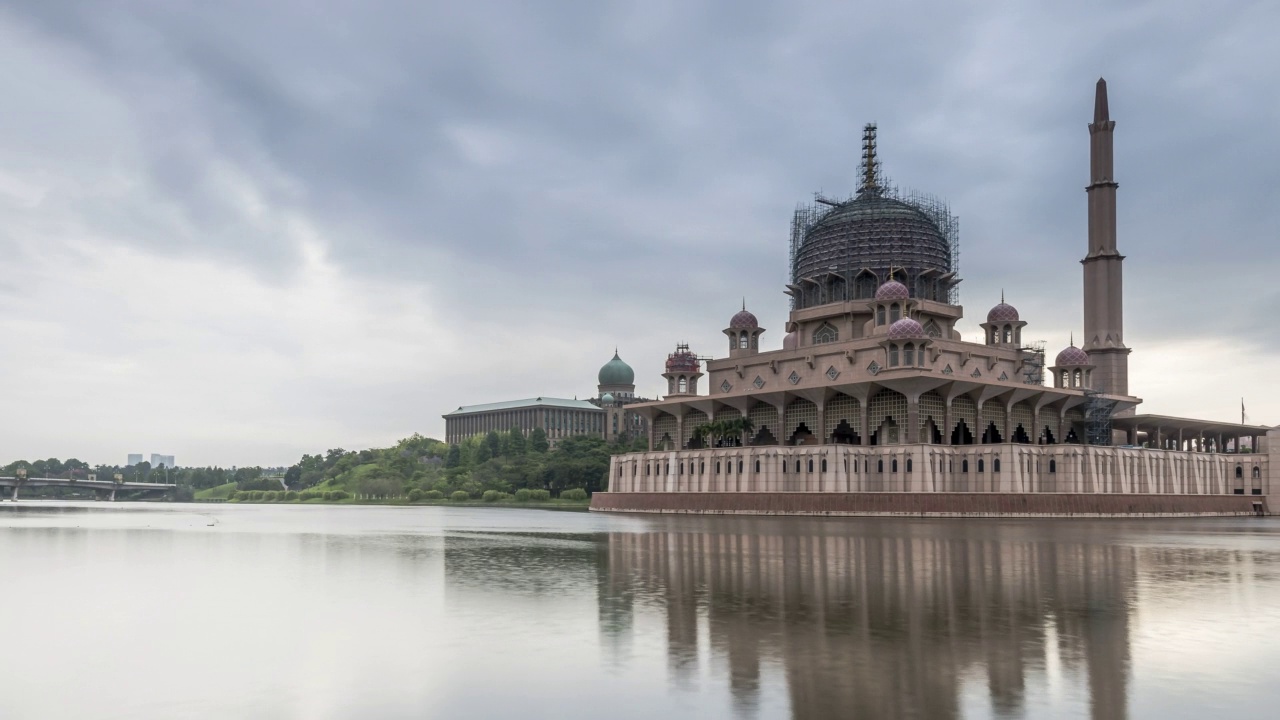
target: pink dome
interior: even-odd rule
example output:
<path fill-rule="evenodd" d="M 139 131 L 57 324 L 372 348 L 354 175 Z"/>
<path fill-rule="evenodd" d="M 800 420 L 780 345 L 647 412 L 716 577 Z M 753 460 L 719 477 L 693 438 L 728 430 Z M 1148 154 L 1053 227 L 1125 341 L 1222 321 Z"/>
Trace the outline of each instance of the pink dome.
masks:
<path fill-rule="evenodd" d="M 1001 302 L 990 310 L 987 317 L 987 322 L 991 323 L 1000 322 L 1018 322 L 1020 319 L 1017 309 L 1007 303 Z"/>
<path fill-rule="evenodd" d="M 1072 345 L 1059 353 L 1056 358 L 1055 365 L 1060 367 L 1086 365 L 1090 365 L 1090 359 L 1087 353 L 1081 349 Z"/>
<path fill-rule="evenodd" d="M 795 350 L 798 346 L 798 334 L 795 330 L 786 334 L 783 339 L 783 350 Z"/>
<path fill-rule="evenodd" d="M 757 318 L 750 312 L 744 309 L 736 314 L 731 318 L 729 327 L 736 330 L 747 329 L 754 329 L 759 327 Z"/>
<path fill-rule="evenodd" d="M 879 301 L 906 300 L 910 297 L 909 292 L 906 286 L 894 280 L 891 280 L 882 284 L 877 290 L 874 298 Z"/>
<path fill-rule="evenodd" d="M 890 339 L 924 339 L 926 335 L 921 325 L 916 321 L 910 318 L 903 318 L 894 323 L 890 326 L 888 335 Z"/>

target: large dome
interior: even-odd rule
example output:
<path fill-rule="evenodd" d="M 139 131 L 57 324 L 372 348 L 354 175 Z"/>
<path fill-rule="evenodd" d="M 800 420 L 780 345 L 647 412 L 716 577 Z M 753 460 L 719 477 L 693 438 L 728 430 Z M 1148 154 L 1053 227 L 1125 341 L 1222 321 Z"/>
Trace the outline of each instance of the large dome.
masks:
<path fill-rule="evenodd" d="M 598 376 L 599 385 L 634 385 L 634 370 L 620 358 L 616 351 L 614 357 L 600 369 Z"/>
<path fill-rule="evenodd" d="M 852 279 L 864 268 L 882 279 L 890 277 L 891 268 L 903 268 L 911 277 L 930 270 L 941 276 L 951 272 L 952 256 L 950 244 L 937 224 L 921 209 L 901 200 L 868 192 L 835 207 L 823 215 L 805 231 L 795 257 L 792 283 L 800 285 L 802 279 L 833 273 Z"/>

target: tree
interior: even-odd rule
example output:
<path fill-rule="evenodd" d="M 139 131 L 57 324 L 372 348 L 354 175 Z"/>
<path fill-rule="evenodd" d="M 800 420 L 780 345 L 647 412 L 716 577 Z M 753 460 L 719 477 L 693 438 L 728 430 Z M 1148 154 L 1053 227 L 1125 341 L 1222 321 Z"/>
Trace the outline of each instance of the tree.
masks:
<path fill-rule="evenodd" d="M 549 445 L 545 431 L 539 427 L 535 427 L 530 434 L 529 441 L 529 449 L 535 453 L 546 453 L 549 449 Z"/>
<path fill-rule="evenodd" d="M 445 465 L 446 468 L 457 468 L 461 463 L 461 450 L 457 444 L 451 444 L 446 456 Z"/>
<path fill-rule="evenodd" d="M 512 428 L 508 434 L 507 442 L 509 455 L 515 457 L 521 456 L 525 454 L 527 450 L 527 442 L 523 433 L 519 428 Z"/>
<path fill-rule="evenodd" d="M 285 483 L 292 488 L 301 486 L 302 468 L 300 463 L 289 467 L 284 476 Z"/>
<path fill-rule="evenodd" d="M 491 429 L 487 434 L 485 440 L 485 444 L 488 450 L 490 457 L 497 457 L 501 455 L 501 439 L 497 431 Z"/>

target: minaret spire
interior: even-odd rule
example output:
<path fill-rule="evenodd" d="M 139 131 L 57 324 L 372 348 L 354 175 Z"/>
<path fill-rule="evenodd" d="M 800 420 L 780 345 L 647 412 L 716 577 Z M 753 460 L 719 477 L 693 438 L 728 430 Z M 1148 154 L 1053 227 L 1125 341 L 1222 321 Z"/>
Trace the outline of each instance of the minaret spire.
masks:
<path fill-rule="evenodd" d="M 1104 78 L 1100 78 L 1096 85 L 1094 116 L 1094 124 L 1098 124 L 1110 120 L 1108 102 L 1106 82 Z"/>
<path fill-rule="evenodd" d="M 1090 137 L 1090 183 L 1086 189 L 1088 194 L 1088 252 L 1084 260 L 1084 335 L 1082 349 L 1089 353 L 1096 366 L 1093 386 L 1103 392 L 1119 395 L 1128 395 L 1128 372 L 1127 357 L 1130 351 L 1123 341 L 1123 256 L 1119 253 L 1117 243 L 1117 185 L 1115 181 L 1113 142 L 1115 123 L 1110 117 L 1106 80 L 1100 78 L 1096 84 L 1093 122 L 1088 125 Z"/>

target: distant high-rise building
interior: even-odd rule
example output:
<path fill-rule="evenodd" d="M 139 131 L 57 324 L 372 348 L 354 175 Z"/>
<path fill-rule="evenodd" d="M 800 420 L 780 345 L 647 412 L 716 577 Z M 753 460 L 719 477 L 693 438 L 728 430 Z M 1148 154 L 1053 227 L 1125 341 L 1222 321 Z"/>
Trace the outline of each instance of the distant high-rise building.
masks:
<path fill-rule="evenodd" d="M 171 468 L 175 467 L 174 455 L 164 455 L 152 453 L 150 463 L 152 468 L 157 468 L 162 465 L 167 468 Z"/>
<path fill-rule="evenodd" d="M 130 467 L 140 464 L 143 460 L 143 454 L 131 454 L 133 453 L 129 454 L 128 453 L 127 466 Z"/>

